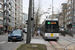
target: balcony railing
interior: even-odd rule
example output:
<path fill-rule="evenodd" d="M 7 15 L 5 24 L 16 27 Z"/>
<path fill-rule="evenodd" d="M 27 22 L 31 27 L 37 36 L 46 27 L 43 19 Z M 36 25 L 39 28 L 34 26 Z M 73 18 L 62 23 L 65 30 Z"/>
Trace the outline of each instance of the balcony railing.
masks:
<path fill-rule="evenodd" d="M 4 23 L 4 26 L 9 26 L 9 24 L 8 23 Z"/>

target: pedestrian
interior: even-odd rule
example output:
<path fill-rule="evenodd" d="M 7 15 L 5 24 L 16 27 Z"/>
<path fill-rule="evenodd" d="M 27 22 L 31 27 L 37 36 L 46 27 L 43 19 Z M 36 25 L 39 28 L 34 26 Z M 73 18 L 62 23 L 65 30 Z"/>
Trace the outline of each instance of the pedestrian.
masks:
<path fill-rule="evenodd" d="M 36 37 L 38 34 L 36 29 L 35 32 Z"/>
<path fill-rule="evenodd" d="M 38 34 L 40 37 L 40 30 L 38 30 Z"/>

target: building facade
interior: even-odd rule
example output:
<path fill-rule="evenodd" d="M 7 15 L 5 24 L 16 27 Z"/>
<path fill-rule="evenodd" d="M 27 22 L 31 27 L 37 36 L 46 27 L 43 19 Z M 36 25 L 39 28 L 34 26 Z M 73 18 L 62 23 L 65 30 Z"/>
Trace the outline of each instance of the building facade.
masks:
<path fill-rule="evenodd" d="M 9 30 L 13 30 L 15 27 L 15 0 L 4 0 L 4 17 L 3 15 L 4 19 L 4 23 L 3 21 L 4 25 L 4 30 L 7 30 L 5 31 Z"/>
<path fill-rule="evenodd" d="M 63 26 L 62 27 L 66 28 L 66 20 L 67 8 L 67 3 L 62 3 L 62 11 L 61 15 L 63 16 L 62 20 Z"/>
<path fill-rule="evenodd" d="M 16 28 L 16 27 L 19 28 L 20 27 L 22 22 L 20 21 L 22 21 L 21 16 L 22 18 L 22 14 L 23 10 L 22 12 L 23 7 L 22 9 L 23 4 L 22 6 L 22 0 L 4 0 L 3 5 L 4 5 L 3 8 L 4 12 L 3 10 L 3 17 L 4 21 L 3 19 L 4 30 L 8 31 L 6 30 L 12 30 Z"/>
<path fill-rule="evenodd" d="M 59 15 L 58 19 L 59 21 L 59 27 L 63 27 L 63 18 L 62 11 Z"/>
<path fill-rule="evenodd" d="M 69 31 L 72 27 L 72 0 L 68 0 L 67 3 L 67 9 L 66 20 L 66 24 L 68 30 L 69 28 Z"/>
<path fill-rule="evenodd" d="M 28 20 L 28 14 L 23 13 L 22 12 L 23 16 L 22 22 L 23 21 L 24 28 L 27 27 L 26 21 Z"/>
<path fill-rule="evenodd" d="M 15 26 L 16 28 L 20 28 L 22 24 L 22 19 L 23 7 L 23 0 L 15 0 L 15 4 L 16 2 L 15 7 L 16 7 L 15 10 L 15 17 L 16 15 L 15 20 Z"/>
<path fill-rule="evenodd" d="M 3 30 L 3 0 L 0 0 L 0 31 Z"/>

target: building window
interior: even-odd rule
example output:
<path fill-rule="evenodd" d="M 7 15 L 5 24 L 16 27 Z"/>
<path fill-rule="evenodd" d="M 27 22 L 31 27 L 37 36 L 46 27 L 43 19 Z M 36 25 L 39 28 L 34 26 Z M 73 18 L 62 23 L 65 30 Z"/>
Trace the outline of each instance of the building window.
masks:
<path fill-rule="evenodd" d="M 0 3 L 0 8 L 2 8 L 2 5 Z"/>
<path fill-rule="evenodd" d="M 4 21 L 0 20 L 0 24 L 3 24 L 3 22 Z"/>
<path fill-rule="evenodd" d="M 0 12 L 0 16 L 3 16 L 3 14 L 4 13 Z"/>

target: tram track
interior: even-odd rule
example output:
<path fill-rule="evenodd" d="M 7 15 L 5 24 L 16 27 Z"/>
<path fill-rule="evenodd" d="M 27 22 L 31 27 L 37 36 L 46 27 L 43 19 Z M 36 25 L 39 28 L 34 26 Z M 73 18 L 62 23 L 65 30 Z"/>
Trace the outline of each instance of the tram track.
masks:
<path fill-rule="evenodd" d="M 51 41 L 48 41 L 55 50 L 59 50 L 62 49 L 63 50 L 64 48 L 64 46 L 58 42 L 54 42 L 54 40 L 52 44 Z"/>
<path fill-rule="evenodd" d="M 75 47 L 71 45 L 73 44 L 75 44 L 75 39 L 73 38 L 74 39 L 68 38 L 70 39 L 66 38 L 60 38 L 67 41 L 67 42 L 71 42 L 68 44 L 63 46 L 64 50 L 74 49 L 73 47 Z M 69 47 L 71 46 L 72 48 Z M 60 44 L 60 43 L 59 42 L 59 44 Z M 63 44 L 62 43 L 62 45 L 63 45 Z M 66 48 L 67 48 L 68 49 L 66 49 Z"/>
<path fill-rule="evenodd" d="M 58 44 L 56 45 L 52 43 L 49 42 L 51 41 L 48 41 L 51 45 L 53 48 L 53 49 L 57 50 L 61 50 L 59 49 L 64 50 L 75 49 L 73 48 L 74 46 L 71 46 L 72 45 L 70 44 L 75 44 L 75 39 L 73 39 L 61 38 L 62 39 L 68 42 L 71 42 L 66 45 L 64 45 L 58 41 L 54 43 Z M 71 49 L 70 46 L 72 47 Z"/>
<path fill-rule="evenodd" d="M 72 39 L 67 39 L 69 38 L 65 39 L 67 38 L 61 38 L 69 42 L 74 43 L 75 43 L 75 38 L 74 40 Z"/>

